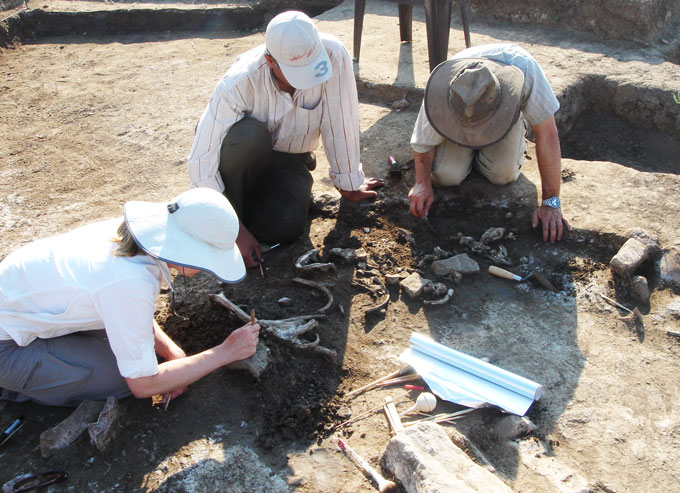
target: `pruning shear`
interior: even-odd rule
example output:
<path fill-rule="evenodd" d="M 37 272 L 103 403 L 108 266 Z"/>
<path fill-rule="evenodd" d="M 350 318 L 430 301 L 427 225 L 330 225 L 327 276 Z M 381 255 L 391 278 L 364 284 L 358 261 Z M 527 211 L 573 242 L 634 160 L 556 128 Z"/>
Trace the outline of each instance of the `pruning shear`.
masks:
<path fill-rule="evenodd" d="M 44 488 L 55 483 L 65 479 L 69 476 L 64 470 L 55 470 L 34 474 L 25 474 L 17 477 L 4 484 L 2 488 L 3 492 L 19 493 L 33 491 Z"/>

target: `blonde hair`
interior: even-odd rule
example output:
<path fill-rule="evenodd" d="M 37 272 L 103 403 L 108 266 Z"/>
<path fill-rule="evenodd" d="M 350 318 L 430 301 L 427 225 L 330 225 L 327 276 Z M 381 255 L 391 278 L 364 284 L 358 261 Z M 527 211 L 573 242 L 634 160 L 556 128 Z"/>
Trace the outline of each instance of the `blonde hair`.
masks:
<path fill-rule="evenodd" d="M 124 220 L 117 229 L 117 236 L 111 240 L 118 245 L 113 252 L 113 255 L 125 257 L 133 257 L 140 254 L 145 253 L 140 247 L 134 239 L 128 228 Z"/>

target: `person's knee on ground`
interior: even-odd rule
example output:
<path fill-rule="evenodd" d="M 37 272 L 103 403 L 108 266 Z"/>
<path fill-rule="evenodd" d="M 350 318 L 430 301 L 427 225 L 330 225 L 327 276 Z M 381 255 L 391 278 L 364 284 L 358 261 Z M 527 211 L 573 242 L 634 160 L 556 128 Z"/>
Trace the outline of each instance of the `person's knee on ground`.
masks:
<path fill-rule="evenodd" d="M 4 389 L 1 398 L 18 402 L 33 401 L 43 405 L 66 406 L 76 406 L 85 399 L 104 400 L 110 395 L 118 399 L 132 395 L 124 379 L 119 373 L 115 357 L 110 347 L 108 339 L 93 331 L 80 334 L 76 333 L 49 339 L 38 339 L 25 347 L 19 347 L 13 341 L 0 343 L 0 353 L 2 357 L 0 385 Z"/>
<path fill-rule="evenodd" d="M 434 184 L 445 187 L 460 185 L 469 174 L 472 167 L 473 150 L 465 147 L 459 146 L 449 141 L 445 141 L 437 147 L 435 158 L 432 169 L 431 177 Z"/>
<path fill-rule="evenodd" d="M 491 183 L 495 185 L 505 185 L 513 182 L 518 179 L 524 159 L 524 152 L 526 148 L 526 143 L 525 139 L 526 129 L 523 119 L 521 117 L 511 128 L 507 135 L 498 142 L 480 149 L 475 158 L 475 166 L 480 173 Z"/>

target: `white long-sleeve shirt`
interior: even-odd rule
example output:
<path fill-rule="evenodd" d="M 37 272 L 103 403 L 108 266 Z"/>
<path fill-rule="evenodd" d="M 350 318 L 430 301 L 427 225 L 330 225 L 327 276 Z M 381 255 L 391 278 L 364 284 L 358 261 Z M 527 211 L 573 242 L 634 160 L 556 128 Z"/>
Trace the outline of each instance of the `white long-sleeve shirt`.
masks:
<path fill-rule="evenodd" d="M 335 186 L 342 190 L 357 190 L 366 178 L 360 162 L 358 100 L 351 58 L 340 40 L 329 34 L 321 33 L 320 37 L 332 64 L 332 76 L 327 82 L 305 90 L 296 90 L 293 96 L 277 87 L 264 57 L 266 45 L 260 45 L 239 56 L 217 85 L 197 127 L 196 134 L 188 159 L 188 168 L 193 187 L 208 187 L 220 192 L 225 189 L 219 170 L 221 143 L 232 125 L 246 116 L 265 123 L 273 139 L 273 150 L 290 153 L 305 153 L 317 149 L 321 138 L 330 166 L 330 175 Z"/>
<path fill-rule="evenodd" d="M 0 264 L 0 340 L 13 340 L 20 346 L 26 346 L 37 338 L 47 339 L 81 331 L 105 329 L 121 375 L 127 379 L 153 375 L 158 372 L 153 325 L 156 298 L 162 281 L 169 283 L 169 272 L 165 263 L 146 255 L 124 257 L 112 255 L 117 245 L 111 241 L 123 218 L 119 218 L 86 225 L 67 233 L 33 242 L 11 253 Z"/>

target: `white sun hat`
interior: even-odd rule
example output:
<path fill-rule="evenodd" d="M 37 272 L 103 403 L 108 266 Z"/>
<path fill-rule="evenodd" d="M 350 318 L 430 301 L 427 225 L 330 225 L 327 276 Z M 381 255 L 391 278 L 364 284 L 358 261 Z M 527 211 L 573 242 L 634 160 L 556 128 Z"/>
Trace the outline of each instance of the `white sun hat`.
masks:
<path fill-rule="evenodd" d="M 289 84 L 298 89 L 308 89 L 326 81 L 332 76 L 332 70 L 331 63 L 314 24 L 306 14 L 296 11 L 286 11 L 273 18 L 267 26 L 265 40 L 267 50 L 278 64 Z"/>
<path fill-rule="evenodd" d="M 162 203 L 139 201 L 130 201 L 125 203 L 123 212 L 125 221 L 132 236 L 142 250 L 151 256 L 173 264 L 208 271 L 224 282 L 237 282 L 245 277 L 246 270 L 240 251 L 235 243 L 239 228 L 239 220 L 235 211 L 226 197 L 217 191 L 206 188 L 194 188 L 180 194 L 169 203 Z"/>

